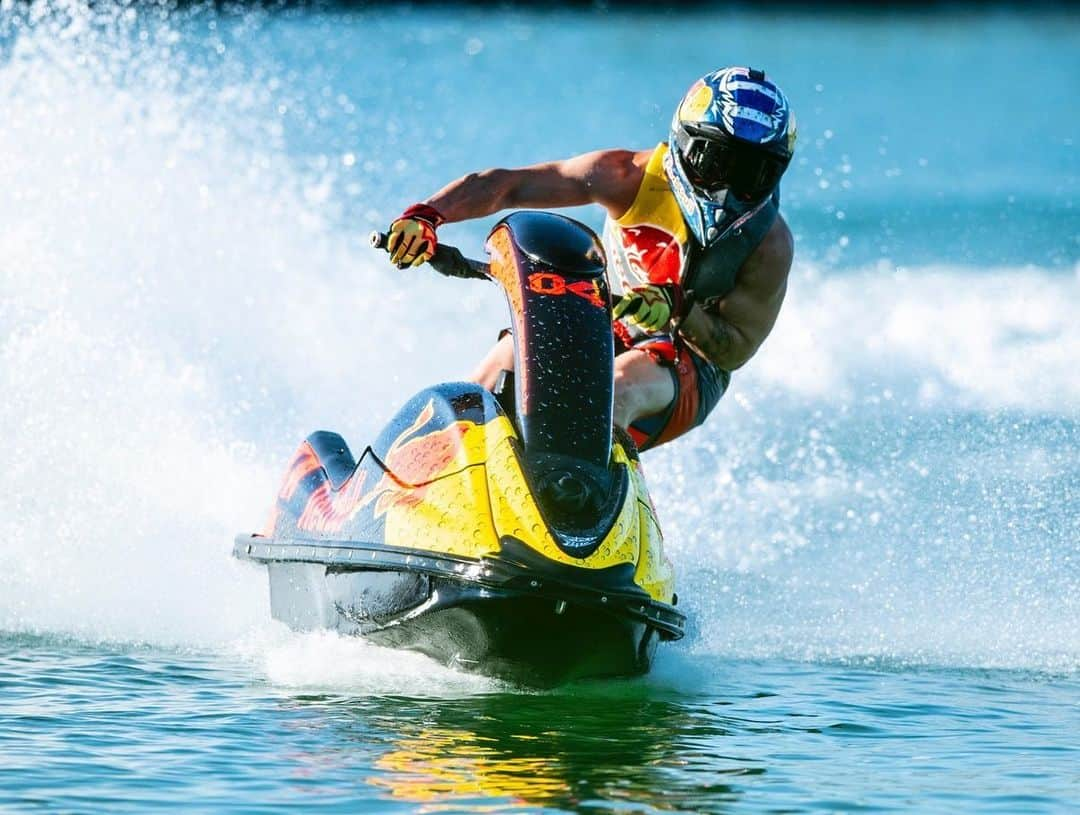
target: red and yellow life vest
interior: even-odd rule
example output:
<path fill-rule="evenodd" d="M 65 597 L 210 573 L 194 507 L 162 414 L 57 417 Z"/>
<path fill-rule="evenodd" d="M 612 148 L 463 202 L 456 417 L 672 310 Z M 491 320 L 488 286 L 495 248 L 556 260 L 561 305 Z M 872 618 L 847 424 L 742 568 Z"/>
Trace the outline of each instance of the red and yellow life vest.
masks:
<path fill-rule="evenodd" d="M 739 218 L 714 243 L 690 253 L 689 248 L 693 240 L 664 168 L 668 145 L 661 142 L 649 158 L 641 184 L 629 209 L 618 219 L 607 219 L 603 236 L 612 291 L 622 294 L 635 287 L 650 284 L 677 284 L 687 288 L 687 278 L 691 277 L 696 302 L 708 311 L 733 288 L 739 270 L 772 226 L 778 213 L 778 194 L 770 197 Z M 623 320 L 617 331 L 637 340 L 663 334 L 646 332 Z M 687 269 L 688 257 L 693 268 Z"/>

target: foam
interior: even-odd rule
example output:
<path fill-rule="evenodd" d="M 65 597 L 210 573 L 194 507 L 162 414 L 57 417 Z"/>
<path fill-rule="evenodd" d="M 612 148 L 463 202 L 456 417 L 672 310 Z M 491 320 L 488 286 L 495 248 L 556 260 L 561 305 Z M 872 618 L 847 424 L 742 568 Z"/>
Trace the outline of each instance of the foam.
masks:
<path fill-rule="evenodd" d="M 417 697 L 449 698 L 496 691 L 506 686 L 496 680 L 462 673 L 442 666 L 419 654 L 390 650 L 372 645 L 357 637 L 345 637 L 329 632 L 292 633 L 275 626 L 272 630 L 235 642 L 237 653 L 251 661 L 269 685 L 291 693 L 299 690 L 360 696 L 395 694 Z"/>
<path fill-rule="evenodd" d="M 0 196 L 2 279 L 0 306 L 0 385 L 8 396 L 0 408 L 11 464 L 0 478 L 4 505 L 0 525 L 8 567 L 0 578 L 0 626 L 74 633 L 85 636 L 199 644 L 226 640 L 267 619 L 264 577 L 229 559 L 232 535 L 261 525 L 286 456 L 315 427 L 334 426 L 363 441 L 403 394 L 431 378 L 393 364 L 420 344 L 400 276 L 388 274 L 357 236 L 332 231 L 321 209 L 309 203 L 312 185 L 333 183 L 332 168 L 316 176 L 294 164 L 260 116 L 268 90 L 253 78 L 196 91 L 185 88 L 183 55 L 157 63 L 155 46 L 175 40 L 176 32 L 164 25 L 137 59 L 126 50 L 133 30 L 99 30 L 92 11 L 73 6 L 61 32 L 44 23 L 16 40 L 11 61 L 0 67 L 0 94 L 10 101 L 0 139 Z M 241 69 L 225 64 L 217 82 Z"/>
<path fill-rule="evenodd" d="M 935 408 L 1010 409 L 1077 417 L 1080 413 L 1080 378 L 1073 375 L 1073 361 L 1080 357 L 1080 321 L 1075 320 L 1075 304 L 1080 301 L 1080 275 L 1029 266 L 1013 268 L 981 268 L 941 265 L 904 269 L 886 264 L 828 273 L 808 265 L 795 265 L 785 307 L 772 335 L 747 371 L 748 392 L 770 385 L 794 392 L 799 397 L 849 404 L 871 397 L 908 400 L 915 407 Z"/>

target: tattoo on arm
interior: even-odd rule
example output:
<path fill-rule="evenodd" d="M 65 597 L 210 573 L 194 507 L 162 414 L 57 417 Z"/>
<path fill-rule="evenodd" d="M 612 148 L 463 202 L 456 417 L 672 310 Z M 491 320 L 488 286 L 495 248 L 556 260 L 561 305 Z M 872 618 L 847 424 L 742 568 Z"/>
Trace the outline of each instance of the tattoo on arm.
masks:
<path fill-rule="evenodd" d="M 716 365 L 728 370 L 733 370 L 743 364 L 754 351 L 748 348 L 748 341 L 738 327 L 715 315 L 706 315 L 694 309 L 693 319 L 687 319 L 679 329 L 691 346 Z"/>
<path fill-rule="evenodd" d="M 710 320 L 708 341 L 710 346 L 709 350 L 712 357 L 721 357 L 729 353 L 733 348 L 735 341 L 734 335 L 729 325 L 724 321 L 719 319 Z"/>

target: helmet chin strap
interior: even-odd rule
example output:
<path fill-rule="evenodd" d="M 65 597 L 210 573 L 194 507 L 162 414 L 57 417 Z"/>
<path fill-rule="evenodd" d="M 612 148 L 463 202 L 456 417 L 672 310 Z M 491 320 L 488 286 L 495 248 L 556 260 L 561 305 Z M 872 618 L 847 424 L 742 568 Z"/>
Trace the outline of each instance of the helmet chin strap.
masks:
<path fill-rule="evenodd" d="M 714 200 L 718 207 L 713 213 L 713 223 L 706 226 L 705 232 L 706 244 L 710 244 L 718 239 L 744 215 L 751 211 L 759 208 L 761 201 L 757 204 L 742 201 L 730 194 L 730 190 L 724 189 L 719 200 Z"/>
<path fill-rule="evenodd" d="M 711 243 L 719 237 L 725 226 L 733 220 L 729 208 L 730 201 L 734 198 L 727 189 L 723 189 L 720 193 L 718 198 L 709 195 L 710 200 L 716 203 L 719 208 L 711 211 L 713 223 L 707 225 L 705 230 L 706 242 Z"/>

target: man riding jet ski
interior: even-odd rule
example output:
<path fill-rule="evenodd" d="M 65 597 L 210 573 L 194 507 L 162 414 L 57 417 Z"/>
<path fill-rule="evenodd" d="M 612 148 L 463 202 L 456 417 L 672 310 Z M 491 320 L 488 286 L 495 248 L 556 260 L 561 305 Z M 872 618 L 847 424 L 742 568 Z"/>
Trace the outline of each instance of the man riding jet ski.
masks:
<path fill-rule="evenodd" d="M 727 385 L 727 372 L 753 353 L 775 320 L 790 259 L 790 234 L 776 214 L 775 185 L 787 162 L 775 136 L 782 130 L 788 158 L 793 137 L 783 96 L 758 72 L 734 68 L 700 80 L 678 109 L 671 144 L 640 153 L 613 151 L 517 171 L 495 171 L 455 182 L 425 204 L 412 207 L 378 241 L 398 264 L 429 262 L 444 275 L 493 279 L 506 291 L 513 327 L 480 368 L 474 382 L 443 384 L 418 393 L 356 461 L 340 435 L 316 432 L 298 449 L 264 533 L 237 537 L 233 554 L 268 566 L 273 616 L 298 629 L 325 627 L 362 635 L 379 644 L 418 650 L 450 665 L 542 686 L 581 677 L 634 675 L 648 671 L 658 642 L 682 637 L 686 618 L 677 610 L 673 576 L 632 437 L 648 448 L 702 422 Z M 434 229 L 442 220 L 475 217 L 514 205 L 563 206 L 587 200 L 605 203 L 615 219 L 606 230 L 611 259 L 588 228 L 561 216 L 540 212 L 515 213 L 496 224 L 486 243 L 491 265 L 468 261 L 449 246 L 436 247 Z M 608 260 L 624 287 L 613 334 Z M 729 134 L 731 115 L 743 123 Z"/>

